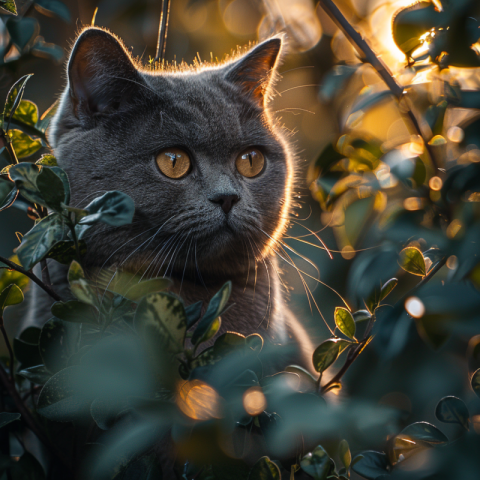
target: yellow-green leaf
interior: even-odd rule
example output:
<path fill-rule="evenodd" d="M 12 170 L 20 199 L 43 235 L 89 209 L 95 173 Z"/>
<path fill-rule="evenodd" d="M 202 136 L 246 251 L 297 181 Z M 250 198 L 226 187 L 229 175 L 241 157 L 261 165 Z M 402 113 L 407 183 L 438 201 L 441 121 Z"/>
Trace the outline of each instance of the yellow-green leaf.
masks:
<path fill-rule="evenodd" d="M 13 116 L 13 119 L 18 121 L 24 124 L 29 126 L 33 126 L 37 123 L 38 119 L 38 109 L 35 103 L 28 100 L 22 100 L 18 106 Z"/>
<path fill-rule="evenodd" d="M 344 438 L 340 443 L 339 448 L 339 455 L 342 462 L 347 471 L 351 463 L 352 458 L 348 443 Z"/>
<path fill-rule="evenodd" d="M 6 307 L 18 304 L 22 302 L 24 297 L 22 290 L 16 285 L 12 283 L 3 290 L 0 294 L 0 315 L 3 315 L 3 312 Z"/>
<path fill-rule="evenodd" d="M 348 309 L 341 307 L 336 307 L 334 315 L 335 323 L 338 329 L 345 335 L 349 338 L 353 340 L 355 339 L 356 326 L 352 315 Z"/>
<path fill-rule="evenodd" d="M 401 268 L 410 273 L 416 275 L 421 276 L 425 276 L 426 271 L 425 261 L 422 252 L 418 248 L 412 247 L 407 247 L 400 252 L 399 259 L 399 264 Z"/>
<path fill-rule="evenodd" d="M 313 354 L 313 363 L 314 367 L 317 372 L 321 373 L 326 370 L 329 366 L 333 364 L 343 350 L 353 343 L 346 340 L 335 338 L 331 338 L 321 343 L 316 349 Z"/>
<path fill-rule="evenodd" d="M 40 159 L 35 162 L 38 165 L 48 166 L 51 167 L 58 166 L 58 164 L 55 156 L 50 154 L 44 154 Z"/>
<path fill-rule="evenodd" d="M 27 157 L 33 154 L 42 148 L 42 144 L 40 140 L 35 140 L 25 133 L 19 130 L 13 129 L 8 132 L 13 144 L 14 149 L 16 154 L 19 159 Z"/>

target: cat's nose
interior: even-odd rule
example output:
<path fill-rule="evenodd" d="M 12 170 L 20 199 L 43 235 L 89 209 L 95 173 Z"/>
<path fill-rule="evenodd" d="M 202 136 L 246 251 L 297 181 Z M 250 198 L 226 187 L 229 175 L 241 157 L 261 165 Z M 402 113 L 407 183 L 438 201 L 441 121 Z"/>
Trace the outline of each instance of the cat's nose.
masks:
<path fill-rule="evenodd" d="M 229 213 L 235 203 L 237 203 L 240 199 L 241 198 L 237 195 L 229 195 L 219 194 L 214 197 L 209 199 L 212 202 L 220 205 L 224 212 L 227 214 Z"/>

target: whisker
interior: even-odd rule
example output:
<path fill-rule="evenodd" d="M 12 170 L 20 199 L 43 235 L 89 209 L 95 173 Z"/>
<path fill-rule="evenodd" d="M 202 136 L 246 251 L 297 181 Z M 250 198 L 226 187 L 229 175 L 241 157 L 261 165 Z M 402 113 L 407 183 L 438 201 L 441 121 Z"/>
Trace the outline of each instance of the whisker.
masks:
<path fill-rule="evenodd" d="M 318 87 L 321 85 L 317 84 L 308 84 L 306 85 L 302 85 L 289 88 L 281 92 L 278 92 L 280 96 L 281 95 L 289 91 L 294 90 L 299 88 L 310 87 Z"/>

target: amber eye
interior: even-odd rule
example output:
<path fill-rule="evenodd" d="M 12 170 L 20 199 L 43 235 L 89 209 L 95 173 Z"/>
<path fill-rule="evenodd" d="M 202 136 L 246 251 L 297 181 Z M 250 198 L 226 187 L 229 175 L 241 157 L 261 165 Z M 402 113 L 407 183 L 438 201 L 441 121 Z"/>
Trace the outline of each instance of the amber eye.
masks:
<path fill-rule="evenodd" d="M 184 151 L 178 148 L 168 148 L 159 153 L 156 158 L 157 165 L 163 174 L 170 178 L 178 179 L 186 175 L 190 171 L 191 163 L 189 155 Z"/>
<path fill-rule="evenodd" d="M 261 173 L 264 167 L 265 161 L 264 155 L 257 149 L 253 148 L 249 148 L 237 157 L 236 162 L 236 166 L 239 173 L 248 178 L 254 177 Z"/>

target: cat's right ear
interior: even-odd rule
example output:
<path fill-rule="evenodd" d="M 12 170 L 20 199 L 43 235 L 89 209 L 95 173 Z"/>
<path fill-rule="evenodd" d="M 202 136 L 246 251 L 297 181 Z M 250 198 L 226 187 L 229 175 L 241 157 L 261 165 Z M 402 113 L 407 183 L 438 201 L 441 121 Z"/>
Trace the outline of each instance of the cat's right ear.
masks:
<path fill-rule="evenodd" d="M 68 65 L 69 94 L 72 101 L 75 116 L 81 120 L 87 121 L 96 115 L 112 113 L 121 107 L 123 103 L 127 102 L 138 83 L 143 83 L 142 79 L 125 48 L 113 35 L 106 31 L 98 28 L 88 28 L 82 32 L 76 41 L 71 54 Z"/>

